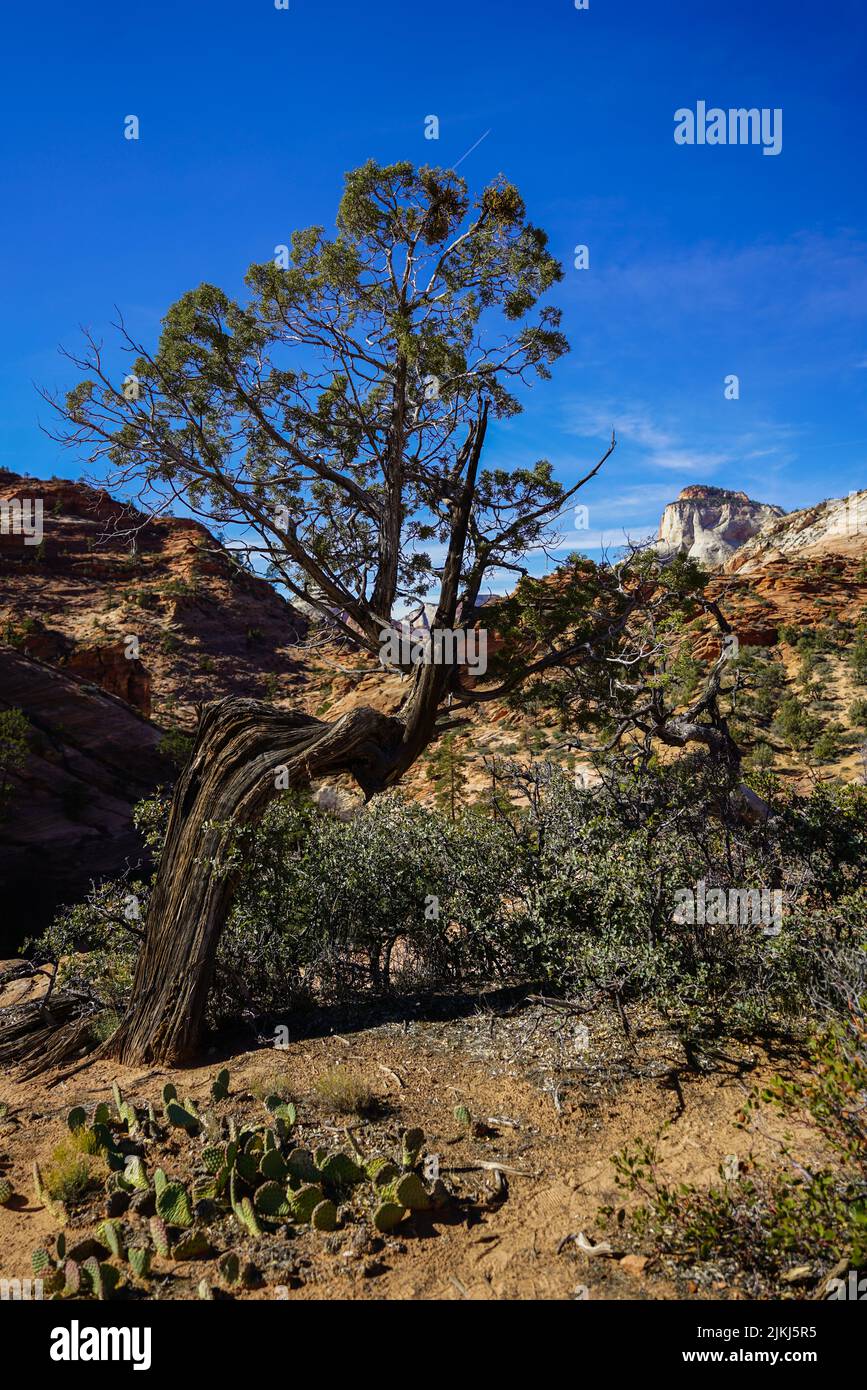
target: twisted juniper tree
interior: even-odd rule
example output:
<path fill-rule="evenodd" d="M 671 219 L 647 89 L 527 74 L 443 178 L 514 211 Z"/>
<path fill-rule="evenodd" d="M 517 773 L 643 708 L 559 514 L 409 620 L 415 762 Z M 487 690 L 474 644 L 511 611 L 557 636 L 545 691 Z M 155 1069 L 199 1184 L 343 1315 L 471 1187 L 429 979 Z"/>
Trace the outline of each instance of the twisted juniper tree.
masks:
<path fill-rule="evenodd" d="M 154 513 L 177 501 L 195 515 L 231 528 L 291 596 L 303 600 L 335 634 L 376 659 L 394 612 L 431 591 L 437 595 L 434 627 L 453 631 L 473 626 L 485 577 L 495 568 L 523 573 L 522 558 L 609 454 L 568 490 L 555 480 L 547 460 L 509 471 L 481 466 L 489 421 L 518 413 L 517 390 L 542 377 L 567 349 L 557 309 L 539 302 L 563 274 L 514 187 L 500 177 L 473 199 L 454 172 L 369 163 L 347 176 L 333 239 L 317 226 L 298 233 L 271 261 L 251 266 L 243 305 L 208 283 L 183 296 L 167 313 L 156 350 L 150 353 L 118 325 L 131 370 L 115 381 L 94 338 L 72 360 L 84 378 L 61 403 L 62 439 L 102 465 L 104 480 Z M 201 719 L 192 756 L 177 785 L 129 1007 L 109 1047 L 124 1062 L 180 1061 L 195 1049 L 222 927 L 236 882 L 227 864 L 234 827 L 256 820 L 275 791 L 275 768 L 282 768 L 282 786 L 302 786 L 331 773 L 349 771 L 368 797 L 394 784 L 450 722 L 447 703 L 463 686 L 456 664 L 415 665 L 402 707 L 392 716 L 362 706 L 332 723 L 247 700 L 227 699 L 209 706 Z"/>

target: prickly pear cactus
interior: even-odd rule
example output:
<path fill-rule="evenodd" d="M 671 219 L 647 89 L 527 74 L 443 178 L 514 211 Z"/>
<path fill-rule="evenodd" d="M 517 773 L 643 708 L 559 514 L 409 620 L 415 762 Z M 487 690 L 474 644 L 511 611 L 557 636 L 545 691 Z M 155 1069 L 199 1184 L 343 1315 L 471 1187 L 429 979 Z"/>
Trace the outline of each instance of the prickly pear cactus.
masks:
<path fill-rule="evenodd" d="M 219 1102 L 223 1100 L 228 1096 L 229 1092 L 230 1075 L 228 1069 L 223 1068 L 217 1075 L 211 1087 L 211 1094 L 214 1101 Z"/>
<path fill-rule="evenodd" d="M 149 1227 L 154 1246 L 158 1253 L 164 1258 L 168 1258 L 170 1250 L 168 1236 L 165 1223 L 160 1216 L 155 1216 L 150 1219 Z"/>
<path fill-rule="evenodd" d="M 236 1217 L 252 1236 L 261 1236 L 262 1230 L 258 1222 L 251 1202 L 248 1197 L 244 1197 L 235 1211 Z"/>
<path fill-rule="evenodd" d="M 101 1223 L 98 1229 L 100 1237 L 115 1257 L 121 1261 L 124 1257 L 124 1251 L 120 1228 L 117 1222 L 112 1220 L 106 1220 Z"/>
<path fill-rule="evenodd" d="M 123 1176 L 126 1183 L 135 1189 L 142 1190 L 147 1189 L 149 1185 L 144 1165 L 140 1157 L 136 1155 L 129 1155 L 126 1159 Z"/>
<path fill-rule="evenodd" d="M 100 1262 L 92 1255 L 80 1266 L 82 1274 L 86 1277 L 95 1296 L 101 1300 L 110 1299 L 119 1282 L 120 1272 L 110 1264 Z"/>
<path fill-rule="evenodd" d="M 313 1210 L 311 1218 L 311 1224 L 314 1229 L 325 1232 L 330 1232 L 337 1229 L 337 1208 L 333 1201 L 326 1199 L 318 1204 Z"/>
<path fill-rule="evenodd" d="M 266 1218 L 275 1218 L 288 1217 L 291 1213 L 290 1205 L 284 1188 L 276 1181 L 269 1181 L 258 1187 L 254 1195 L 254 1206 L 257 1214 Z"/>
<path fill-rule="evenodd" d="M 188 1194 L 183 1184 L 176 1182 L 168 1182 L 157 1197 L 157 1211 L 159 1216 L 169 1225 L 188 1227 L 192 1224 L 192 1216 Z"/>
<path fill-rule="evenodd" d="M 292 1214 L 298 1222 L 308 1223 L 311 1219 L 314 1210 L 326 1197 L 321 1187 L 317 1184 L 307 1184 L 292 1194 L 291 1201 Z"/>
<path fill-rule="evenodd" d="M 275 1119 L 287 1128 L 291 1128 L 296 1123 L 297 1113 L 295 1105 L 291 1102 L 286 1102 L 280 1096 L 273 1095 L 267 1097 L 264 1103 Z"/>
<path fill-rule="evenodd" d="M 221 1145 L 214 1145 L 206 1147 L 202 1152 L 201 1157 L 202 1164 L 207 1171 L 212 1174 L 217 1174 L 226 1163 L 226 1149 Z"/>
<path fill-rule="evenodd" d="M 38 1276 L 51 1266 L 51 1255 L 45 1250 L 40 1248 L 33 1251 L 31 1257 L 31 1264 L 34 1275 Z"/>
<path fill-rule="evenodd" d="M 171 1083 L 167 1083 L 163 1088 L 162 1093 L 162 1097 L 164 1105 L 168 1105 L 171 1102 L 177 1100 L 177 1091 L 175 1086 Z"/>
<path fill-rule="evenodd" d="M 200 1123 L 197 1117 L 189 1110 L 175 1101 L 170 1101 L 166 1108 L 166 1118 L 171 1125 L 183 1129 L 193 1135 L 199 1133 Z"/>
<path fill-rule="evenodd" d="M 63 1285 L 62 1292 L 65 1297 L 74 1297 L 80 1293 L 82 1283 L 81 1268 L 76 1261 L 69 1259 L 64 1262 L 63 1272 Z"/>
<path fill-rule="evenodd" d="M 364 1170 L 348 1155 L 340 1151 L 329 1156 L 319 1167 L 320 1176 L 323 1180 L 336 1187 L 344 1187 L 351 1186 L 363 1180 L 365 1176 Z"/>
<path fill-rule="evenodd" d="M 419 1128 L 410 1128 L 405 1131 L 402 1137 L 402 1146 L 401 1161 L 404 1167 L 411 1168 L 417 1163 L 424 1144 L 424 1132 Z"/>
<path fill-rule="evenodd" d="M 119 1119 L 126 1124 L 129 1131 L 135 1130 L 138 1120 L 134 1107 L 126 1101 L 122 1101 L 118 1108 Z"/>
<path fill-rule="evenodd" d="M 99 1149 L 104 1152 L 109 1152 L 114 1150 L 114 1139 L 108 1124 L 108 1122 L 98 1121 L 95 1119 L 91 1132 Z"/>
<path fill-rule="evenodd" d="M 376 1185 L 382 1187 L 390 1184 L 400 1176 L 400 1169 L 390 1159 L 383 1157 L 376 1157 L 366 1162 L 365 1169 L 368 1178 Z"/>
<path fill-rule="evenodd" d="M 149 1276 L 151 1264 L 151 1251 L 146 1247 L 130 1247 L 128 1251 L 128 1259 L 130 1266 L 137 1277 L 143 1279 Z"/>
<path fill-rule="evenodd" d="M 214 1253 L 213 1247 L 204 1232 L 194 1229 L 184 1233 L 172 1248 L 172 1258 L 178 1261 L 210 1257 Z"/>
<path fill-rule="evenodd" d="M 6 1205 L 11 1201 L 13 1194 L 13 1189 L 11 1184 L 6 1178 L 0 1178 L 0 1205 Z"/>
<path fill-rule="evenodd" d="M 399 1204 L 412 1210 L 427 1210 L 431 1208 L 432 1204 L 430 1196 L 421 1179 L 414 1173 L 407 1173 L 394 1184 L 394 1198 Z"/>
<path fill-rule="evenodd" d="M 81 1128 L 86 1124 L 87 1118 L 86 1112 L 81 1106 L 77 1106 L 69 1111 L 67 1117 L 67 1124 L 70 1131 L 73 1132 Z"/>
<path fill-rule="evenodd" d="M 289 1174 L 289 1169 L 286 1161 L 278 1149 L 271 1149 L 263 1154 L 259 1167 L 262 1177 L 280 1183 L 285 1182 Z"/>
<path fill-rule="evenodd" d="M 386 1200 L 379 1205 L 374 1212 L 373 1223 L 377 1231 L 386 1233 L 394 1229 L 400 1222 L 406 1214 L 406 1209 L 396 1202 Z"/>
<path fill-rule="evenodd" d="M 192 1200 L 194 1204 L 204 1200 L 213 1201 L 217 1199 L 220 1186 L 215 1177 L 200 1178 L 194 1179 L 192 1186 Z"/>
<path fill-rule="evenodd" d="M 320 1176 L 312 1153 L 306 1148 L 296 1147 L 289 1154 L 287 1160 L 287 1166 L 291 1177 L 296 1178 L 303 1182 L 315 1182 Z"/>

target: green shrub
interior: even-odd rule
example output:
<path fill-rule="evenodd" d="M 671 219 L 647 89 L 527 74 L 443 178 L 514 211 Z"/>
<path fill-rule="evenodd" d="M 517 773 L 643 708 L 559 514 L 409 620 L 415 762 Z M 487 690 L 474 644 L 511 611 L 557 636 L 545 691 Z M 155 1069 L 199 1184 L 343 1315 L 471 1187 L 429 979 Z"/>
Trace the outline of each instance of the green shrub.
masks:
<path fill-rule="evenodd" d="M 173 763 L 178 769 L 182 770 L 189 760 L 194 744 L 194 736 L 190 733 L 179 728 L 172 728 L 165 733 L 159 744 L 159 753 Z"/>
<path fill-rule="evenodd" d="M 9 780 L 10 774 L 20 772 L 25 765 L 29 751 L 28 744 L 28 735 L 31 731 L 30 723 L 20 709 L 10 708 L 0 712 L 0 819 L 12 796 L 13 789 Z"/>
<path fill-rule="evenodd" d="M 455 819 L 388 793 L 345 823 L 324 814 L 305 796 L 286 794 L 271 805 L 259 827 L 237 833 L 228 870 L 239 873 L 234 905 L 220 941 L 208 1010 L 210 1020 L 279 1017 L 292 1007 L 398 992 L 465 987 L 475 982 L 533 980 L 562 991 L 591 990 L 623 1007 L 636 1000 L 653 1000 L 679 1029 L 696 1035 L 722 1028 L 785 1027 L 804 1018 L 825 971 L 827 954 L 867 934 L 863 865 L 867 840 L 867 788 L 820 785 L 808 799 L 780 789 L 772 775 L 755 771 L 752 780 L 771 805 L 767 824 L 746 825 L 738 811 L 738 789 L 697 758 L 635 774 L 608 774 L 602 787 L 584 789 L 549 764 L 499 765 L 489 814 L 481 805 Z M 60 978 L 88 988 L 105 1008 L 123 1010 L 147 909 L 148 884 L 140 882 L 102 885 L 82 904 L 61 913 L 35 949 L 64 963 Z M 760 923 L 681 924 L 674 917 L 677 893 L 699 883 L 726 891 L 773 889 L 781 894 L 783 917 L 779 934 L 766 933 Z M 150 800 L 137 808 L 137 822 L 156 858 L 163 833 L 166 803 Z M 138 916 L 128 916 L 130 895 L 138 905 Z"/>

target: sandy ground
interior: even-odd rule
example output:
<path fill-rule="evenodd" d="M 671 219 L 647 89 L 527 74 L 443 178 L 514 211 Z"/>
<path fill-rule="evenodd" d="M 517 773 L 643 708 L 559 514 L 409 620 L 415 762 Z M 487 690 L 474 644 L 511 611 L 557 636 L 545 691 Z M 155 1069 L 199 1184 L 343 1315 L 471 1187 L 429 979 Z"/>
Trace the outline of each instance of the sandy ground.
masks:
<path fill-rule="evenodd" d="M 680 1069 L 677 1045 L 653 1021 L 638 1025 L 634 1048 L 627 1047 L 615 1021 L 591 1016 L 589 1048 L 576 1054 L 573 1021 L 541 1003 L 502 1011 L 483 1004 L 462 1018 L 400 1020 L 292 1041 L 284 1050 L 264 1047 L 231 1055 L 215 1049 L 203 1066 L 182 1071 L 128 1070 L 100 1061 L 57 1085 L 47 1078 L 22 1084 L 7 1076 L 0 1081 L 0 1099 L 9 1107 L 0 1125 L 0 1167 L 20 1196 L 0 1212 L 0 1278 L 24 1278 L 30 1274 L 30 1255 L 57 1228 L 33 1195 L 32 1160 L 45 1163 L 64 1133 L 68 1108 L 109 1099 L 113 1079 L 132 1101 L 157 1100 L 166 1081 L 173 1080 L 181 1093 L 204 1099 L 219 1065 L 231 1068 L 232 1101 L 242 1118 L 264 1109 L 248 1092 L 258 1076 L 279 1070 L 290 1078 L 302 1129 L 306 1120 L 339 1131 L 348 1121 L 331 1113 L 316 1093 L 316 1080 L 338 1064 L 350 1067 L 379 1095 L 388 1132 L 420 1124 L 447 1180 L 474 1202 L 473 1215 L 407 1222 L 372 1255 L 353 1229 L 328 1238 L 310 1230 L 293 1241 L 292 1278 L 284 1285 L 278 1260 L 261 1287 L 236 1296 L 248 1298 L 355 1299 L 514 1299 L 744 1297 L 723 1279 L 676 1290 L 652 1260 L 642 1268 L 624 1242 L 612 1258 L 588 1258 L 569 1237 L 583 1231 L 593 1242 L 607 1235 L 599 1207 L 630 1203 L 616 1184 L 610 1156 L 635 1137 L 660 1138 L 661 1172 L 667 1180 L 711 1183 L 726 1155 L 736 1154 L 743 1165 L 777 1158 L 784 1127 L 763 1111 L 760 1132 L 738 1129 L 737 1118 L 750 1089 L 789 1064 L 752 1050 L 731 1048 L 707 1075 Z M 195 1297 L 195 1280 L 215 1275 L 207 1263 L 197 1262 L 193 1270 L 167 1264 L 155 1297 Z M 479 1138 L 462 1130 L 453 1113 L 460 1104 L 488 1123 L 490 1132 Z M 498 1161 L 510 1168 L 507 1198 L 497 1202 L 492 1172 L 470 1165 Z M 76 1239 L 94 1229 L 89 1225 L 70 1220 L 69 1235 Z M 363 1147 L 368 1126 L 352 1120 Z"/>

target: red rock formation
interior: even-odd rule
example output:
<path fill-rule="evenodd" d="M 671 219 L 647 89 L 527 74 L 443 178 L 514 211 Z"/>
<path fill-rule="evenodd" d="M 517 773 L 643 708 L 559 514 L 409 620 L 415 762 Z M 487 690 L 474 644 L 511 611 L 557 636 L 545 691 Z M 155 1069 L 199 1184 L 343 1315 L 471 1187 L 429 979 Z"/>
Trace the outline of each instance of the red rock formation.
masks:
<path fill-rule="evenodd" d="M 21 535 L 0 534 L 0 632 L 15 648 L 60 668 L 74 671 L 161 722 L 194 727 L 196 705 L 229 694 L 292 694 L 304 675 L 294 647 L 307 624 L 268 582 L 243 573 L 228 550 L 199 522 L 190 518 L 149 518 L 98 489 L 64 479 L 38 480 L 0 472 L 0 502 L 24 498 L 42 501 L 44 536 L 41 546 L 25 545 Z"/>

